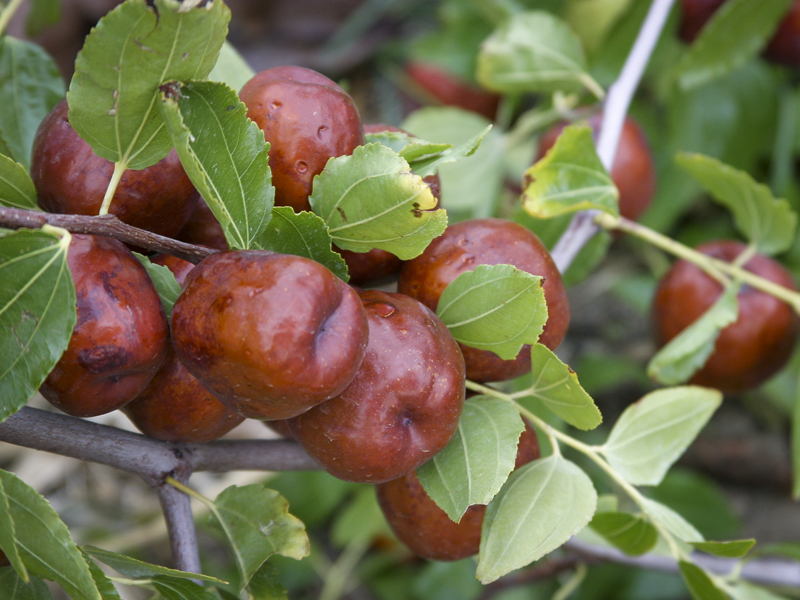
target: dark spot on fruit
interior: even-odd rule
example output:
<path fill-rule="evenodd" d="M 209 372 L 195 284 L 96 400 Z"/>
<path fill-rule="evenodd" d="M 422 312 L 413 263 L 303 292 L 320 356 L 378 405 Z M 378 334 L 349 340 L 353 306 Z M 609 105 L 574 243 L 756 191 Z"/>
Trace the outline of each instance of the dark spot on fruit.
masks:
<path fill-rule="evenodd" d="M 218 313 L 222 313 L 232 302 L 232 296 L 229 294 L 224 294 L 216 298 L 212 304 L 212 309 Z"/>
<path fill-rule="evenodd" d="M 78 363 L 89 372 L 95 374 L 103 373 L 117 369 L 124 365 L 131 360 L 131 353 L 126 349 L 122 347 L 114 345 L 104 345 L 78 352 Z"/>
<path fill-rule="evenodd" d="M 301 174 L 305 174 L 308 170 L 308 164 L 304 161 L 301 160 L 296 162 L 295 166 L 295 170 L 299 173 Z"/>

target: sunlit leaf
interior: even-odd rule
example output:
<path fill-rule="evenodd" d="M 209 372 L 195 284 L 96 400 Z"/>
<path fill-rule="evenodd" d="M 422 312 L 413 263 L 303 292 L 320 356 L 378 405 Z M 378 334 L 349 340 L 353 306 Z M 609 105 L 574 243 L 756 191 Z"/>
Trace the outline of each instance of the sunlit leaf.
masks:
<path fill-rule="evenodd" d="M 664 527 L 673 535 L 684 542 L 691 543 L 703 542 L 704 538 L 696 528 L 675 511 L 663 504 L 651 499 L 645 498 L 643 502 L 643 509 L 652 521 L 659 523 Z"/>
<path fill-rule="evenodd" d="M 465 403 L 456 433 L 447 446 L 421 467 L 417 469 L 417 476 L 428 494 L 447 514 L 451 520 L 458 522 L 471 504 L 487 504 L 498 492 L 514 468 L 518 441 L 524 425 L 516 408 L 506 401 L 486 396 L 478 396 L 468 399 Z"/>
<path fill-rule="evenodd" d="M 482 141 L 491 129 L 493 125 L 489 125 L 483 130 L 465 142 L 454 147 L 444 150 L 440 153 L 434 156 L 424 156 L 416 158 L 409 152 L 401 152 L 400 155 L 407 159 L 413 171 L 423 177 L 436 173 L 441 166 L 445 164 L 455 162 L 467 157 L 474 155 Z"/>

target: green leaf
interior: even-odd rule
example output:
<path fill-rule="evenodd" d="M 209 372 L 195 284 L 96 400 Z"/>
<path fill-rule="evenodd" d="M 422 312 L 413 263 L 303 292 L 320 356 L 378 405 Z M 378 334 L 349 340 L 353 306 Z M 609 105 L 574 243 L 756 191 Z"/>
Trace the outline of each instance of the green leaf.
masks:
<path fill-rule="evenodd" d="M 536 398 L 550 410 L 571 425 L 582 430 L 595 429 L 602 421 L 602 415 L 592 399 L 581 386 L 574 371 L 545 346 L 537 343 L 531 347 L 532 373 L 533 383 L 529 391 L 530 395 Z"/>
<path fill-rule="evenodd" d="M 184 83 L 173 82 L 163 88 L 161 110 L 184 169 L 222 226 L 231 249 L 260 249 L 266 244 L 264 230 L 270 218 L 274 200 L 274 192 L 268 160 L 269 145 L 257 125 L 246 117 L 246 108 L 234 91 L 222 83 L 201 81 Z"/>
<path fill-rule="evenodd" d="M 153 588 L 159 593 L 164 600 L 218 600 L 215 596 L 196 583 L 183 579 L 177 579 L 161 576 L 153 577 L 152 584 Z"/>
<path fill-rule="evenodd" d="M 306 257 L 322 264 L 345 282 L 349 280 L 347 265 L 339 253 L 333 251 L 331 237 L 323 220 L 313 213 L 305 211 L 296 214 L 291 207 L 273 207 L 272 217 L 262 237 L 263 241 L 263 249 L 285 254 L 289 254 Z"/>
<path fill-rule="evenodd" d="M 210 2 L 201 7 L 186 9 L 176 0 L 155 0 L 155 8 L 151 8 L 144 0 L 126 0 L 101 18 L 87 37 L 75 63 L 75 73 L 71 81 L 68 94 L 70 124 L 98 155 L 111 161 L 124 163 L 130 168 L 141 169 L 156 163 L 169 152 L 172 142 L 157 107 L 160 85 L 171 80 L 202 79 L 212 70 L 226 36 L 230 12 L 223 1 Z"/>
<path fill-rule="evenodd" d="M 171 318 L 171 312 L 175 302 L 181 291 L 181 287 L 171 270 L 165 266 L 152 263 L 148 257 L 138 253 L 133 252 L 137 259 L 142 263 L 151 279 L 161 300 L 163 306 L 168 320 Z"/>
<path fill-rule="evenodd" d="M 484 138 L 492 128 L 492 125 L 488 125 L 485 129 L 474 136 L 465 142 L 455 147 L 444 150 L 437 155 L 421 157 L 412 160 L 413 154 L 410 152 L 403 152 L 399 153 L 410 162 L 409 163 L 413 171 L 422 177 L 434 174 L 437 172 L 441 165 L 455 162 L 467 157 L 474 155 Z"/>
<path fill-rule="evenodd" d="M 585 87 L 602 96 L 602 91 L 586 72 L 586 62 L 580 41 L 563 20 L 545 11 L 532 11 L 518 14 L 499 26 L 491 36 L 484 41 L 478 54 L 477 79 L 484 87 L 506 94 L 516 94 L 534 92 L 580 92 Z"/>
<path fill-rule="evenodd" d="M 405 260 L 418 256 L 433 238 L 441 234 L 447 226 L 447 216 L 443 209 L 434 210 L 437 201 L 421 177 L 411 172 L 409 164 L 392 150 L 380 144 L 356 147 L 353 154 L 330 159 L 322 173 L 315 177 L 312 193 L 309 200 L 314 212 L 324 219 L 335 244 L 340 248 L 357 252 L 365 252 L 373 248 L 383 249 Z"/>
<path fill-rule="evenodd" d="M 797 221 L 797 215 L 785 199 L 775 199 L 767 186 L 756 182 L 749 173 L 731 167 L 713 158 L 699 154 L 679 153 L 676 158 L 677 163 L 694 177 L 714 199 L 732 211 L 737 227 L 750 242 L 755 244 L 760 253 L 768 255 L 778 254 L 788 249 L 794 241 Z"/>
<path fill-rule="evenodd" d="M 33 140 L 40 123 L 56 104 L 64 95 L 65 89 L 63 80 L 53 60 L 39 45 L 4 35 L 0 40 L 0 103 L 4 108 L 0 113 L 0 132 L 12 158 L 26 169 L 30 167 L 31 151 Z"/>
<path fill-rule="evenodd" d="M 547 318 L 547 310 L 542 285 L 543 277 L 533 275 L 507 264 L 494 265 L 479 265 L 473 270 L 461 274 L 444 289 L 437 307 L 437 315 L 444 323 L 458 342 L 470 347 L 493 352 L 505 360 L 515 359 L 524 344 L 536 344 Z"/>
<path fill-rule="evenodd" d="M 21 575 L 24 581 L 29 581 L 30 577 L 20 555 L 16 540 L 16 535 L 14 522 L 11 516 L 8 496 L 5 493 L 2 483 L 0 481 L 0 548 L 4 553 L 10 564 L 17 573 Z"/>
<path fill-rule="evenodd" d="M 40 231 L 22 230 L 0 237 L 0 306 L 0 422 L 23 407 L 35 393 L 59 360 L 70 340 L 76 321 L 76 300 L 74 287 L 67 263 L 67 251 L 71 237 L 67 234 L 62 238 Z"/>
<path fill-rule="evenodd" d="M 251 600 L 289 600 L 287 591 L 280 580 L 277 568 L 269 562 L 265 562 L 259 570 L 252 577 L 247 587 L 247 591 Z"/>
<path fill-rule="evenodd" d="M 791 0 L 774 0 L 768 3 L 761 0 L 728 0 L 719 7 L 700 31 L 699 36 L 683 54 L 675 65 L 672 74 L 682 89 L 687 90 L 707 83 L 740 67 L 753 58 L 763 49 L 791 4 Z"/>
<path fill-rule="evenodd" d="M 74 600 L 102 600 L 82 554 L 73 541 L 67 528 L 47 500 L 13 474 L 0 469 L 0 480 L 9 505 L 10 515 L 14 522 L 17 544 L 24 563 L 30 572 L 39 577 L 57 582 Z"/>
<path fill-rule="evenodd" d="M 452 148 L 452 144 L 444 143 L 433 143 L 425 141 L 404 132 L 388 131 L 380 131 L 382 132 L 367 133 L 365 136 L 365 144 L 378 143 L 388 147 L 396 152 L 410 164 L 414 161 L 437 156 L 448 149 Z"/>
<path fill-rule="evenodd" d="M 254 76 L 255 72 L 241 55 L 230 42 L 226 41 L 221 47 L 218 59 L 214 67 L 208 75 L 207 79 L 213 81 L 224 83 L 238 92 L 248 80 Z"/>
<path fill-rule="evenodd" d="M 549 218 L 588 209 L 597 209 L 617 216 L 619 193 L 610 176 L 597 155 L 592 137 L 592 131 L 590 127 L 574 125 L 566 127 L 546 156 L 526 171 L 523 186 L 522 203 L 527 212 L 536 218 Z"/>
<path fill-rule="evenodd" d="M 147 579 L 158 576 L 174 579 L 193 579 L 221 583 L 226 582 L 214 577 L 200 574 L 181 571 L 141 561 L 137 559 L 89 545 L 80 547 L 84 552 L 99 561 L 109 566 L 123 575 L 136 579 Z"/>
<path fill-rule="evenodd" d="M 663 504 L 651 499 L 645 498 L 642 508 L 652 521 L 659 523 L 664 527 L 673 535 L 684 542 L 691 543 L 703 542 L 704 538 L 700 532 L 680 515 L 670 508 Z"/>
<path fill-rule="evenodd" d="M 728 596 L 716 585 L 709 574 L 703 569 L 692 563 L 684 561 L 679 561 L 679 568 L 682 576 L 694 600 L 728 600 Z"/>
<path fill-rule="evenodd" d="M 31 6 L 26 19 L 26 34 L 32 37 L 36 36 L 48 27 L 59 22 L 61 15 L 61 0 L 31 0 L 30 4 Z"/>
<path fill-rule="evenodd" d="M 781 542 L 758 547 L 756 553 L 759 555 L 779 555 L 800 562 L 800 543 L 794 542 Z"/>
<path fill-rule="evenodd" d="M 0 154 L 0 205 L 13 208 L 32 210 L 39 210 L 36 193 L 33 183 L 24 166 L 7 156 Z"/>
<path fill-rule="evenodd" d="M 605 512 L 595 514 L 589 525 L 611 543 L 628 555 L 639 556 L 651 550 L 658 540 L 658 532 L 652 524 L 640 516 L 622 512 Z"/>
<path fill-rule="evenodd" d="M 245 586 L 253 575 L 270 556 L 277 554 L 299 560 L 309 554 L 309 542 L 303 523 L 288 512 L 288 503 L 281 495 L 261 484 L 252 484 L 243 487 L 232 486 L 223 491 L 216 499 L 211 508 L 214 521 L 224 533 L 233 552 L 237 569 Z"/>
<path fill-rule="evenodd" d="M 519 438 L 525 426 L 516 408 L 510 402 L 487 396 L 478 396 L 469 399 L 465 402 L 456 433 L 446 447 L 416 471 L 417 476 L 428 494 L 447 514 L 451 520 L 458 522 L 471 504 L 487 504 L 499 491 L 514 468 Z"/>
<path fill-rule="evenodd" d="M 34 578 L 26 585 L 13 569 L 9 568 L 0 568 L 0 600 L 53 600 L 53 597 L 47 585 L 44 581 Z"/>
<path fill-rule="evenodd" d="M 733 600 L 789 600 L 784 596 L 780 596 L 760 587 L 748 583 L 740 580 L 727 587 L 727 592 Z"/>
<path fill-rule="evenodd" d="M 597 494 L 590 479 L 578 466 L 559 455 L 552 456 L 529 463 L 512 473 L 502 490 L 488 505 L 482 531 L 477 576 L 485 585 L 516 569 L 527 565 L 559 547 L 588 524 L 596 508 Z"/>
<path fill-rule="evenodd" d="M 658 390 L 648 394 L 625 410 L 615 424 L 602 451 L 613 468 L 629 482 L 635 485 L 658 485 L 670 467 L 680 456 L 694 439 L 722 402 L 722 394 L 716 390 L 694 386 L 685 386 Z"/>
<path fill-rule="evenodd" d="M 84 558 L 88 565 L 92 576 L 103 600 L 122 600 L 116 588 L 112 582 L 97 564 L 84 552 L 83 554 Z"/>
<path fill-rule="evenodd" d="M 676 385 L 686 381 L 705 364 L 714 349 L 716 340 L 721 330 L 736 321 L 738 317 L 738 308 L 737 295 L 741 285 L 733 283 L 729 285 L 711 307 L 696 320 L 656 353 L 648 365 L 647 372 L 650 377 L 665 385 Z"/>
<path fill-rule="evenodd" d="M 696 549 L 718 557 L 729 558 L 741 558 L 745 556 L 756 543 L 756 539 L 742 539 L 744 540 L 696 542 L 692 544 Z"/>

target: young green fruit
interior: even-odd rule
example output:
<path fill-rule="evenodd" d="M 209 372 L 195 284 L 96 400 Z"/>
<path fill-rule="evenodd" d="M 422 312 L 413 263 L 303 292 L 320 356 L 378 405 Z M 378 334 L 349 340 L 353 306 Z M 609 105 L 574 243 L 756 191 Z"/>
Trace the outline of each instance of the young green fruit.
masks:
<path fill-rule="evenodd" d="M 692 383 L 716 388 L 728 392 L 742 392 L 760 385 L 783 367 L 791 355 L 798 336 L 800 320 L 789 305 L 773 296 L 744 284 L 738 295 L 739 315 L 736 321 L 721 331 L 714 346 L 714 350 L 703 367 L 691 379 Z M 715 302 L 722 292 L 722 285 L 695 265 L 679 259 L 659 282 L 653 299 L 653 318 L 656 340 L 659 345 L 666 344 L 697 319 Z M 744 265 L 745 269 L 782 286 L 796 291 L 796 286 L 790 273 L 776 261 L 761 255 L 755 255 Z M 731 263 L 746 249 L 746 245 L 737 241 L 716 241 L 699 246 L 697 250 L 706 255 Z"/>

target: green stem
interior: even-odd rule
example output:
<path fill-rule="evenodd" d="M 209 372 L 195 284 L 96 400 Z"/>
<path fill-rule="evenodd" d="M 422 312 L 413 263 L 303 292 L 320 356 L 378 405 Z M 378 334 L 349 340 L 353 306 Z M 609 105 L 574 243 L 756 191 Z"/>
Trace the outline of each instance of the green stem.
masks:
<path fill-rule="evenodd" d="M 693 263 L 726 286 L 729 278 L 733 278 L 773 296 L 789 304 L 795 312 L 800 313 L 800 294 L 757 275 L 740 267 L 740 266 L 707 256 L 651 229 L 622 217 L 616 217 L 606 213 L 599 213 L 595 218 L 595 223 L 608 230 L 620 230 L 634 235 L 674 255 Z"/>
<path fill-rule="evenodd" d="M 127 161 L 122 161 L 115 163 L 114 170 L 103 200 L 100 210 L 98 214 L 102 216 L 108 214 L 115 193 L 122 176 L 127 167 Z"/>
<path fill-rule="evenodd" d="M 0 12 L 0 36 L 3 35 L 16 11 L 24 0 L 11 0 Z"/>
<path fill-rule="evenodd" d="M 107 576 L 110 581 L 123 585 L 134 586 L 144 586 L 152 584 L 152 579 L 132 579 L 116 577 L 111 576 Z"/>
<path fill-rule="evenodd" d="M 369 548 L 369 540 L 365 535 L 364 537 L 355 539 L 349 543 L 341 554 L 328 570 L 325 576 L 325 581 L 319 596 L 319 600 L 338 600 L 345 592 L 345 587 L 355 568 L 358 563 Z"/>
<path fill-rule="evenodd" d="M 573 592 L 577 590 L 585 578 L 588 571 L 587 565 L 584 563 L 578 563 L 574 572 L 570 578 L 566 581 L 562 587 L 558 589 L 552 597 L 552 600 L 566 600 Z"/>
<path fill-rule="evenodd" d="M 600 101 L 603 101 L 605 99 L 606 93 L 603 87 L 593 78 L 587 73 L 582 73 L 579 77 L 580 82 Z"/>
<path fill-rule="evenodd" d="M 195 499 L 201 502 L 214 511 L 215 507 L 213 501 L 210 500 L 191 488 L 174 479 L 173 477 L 168 476 L 165 480 L 166 483 Z"/>

